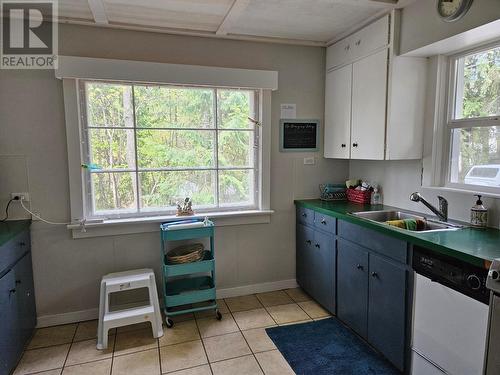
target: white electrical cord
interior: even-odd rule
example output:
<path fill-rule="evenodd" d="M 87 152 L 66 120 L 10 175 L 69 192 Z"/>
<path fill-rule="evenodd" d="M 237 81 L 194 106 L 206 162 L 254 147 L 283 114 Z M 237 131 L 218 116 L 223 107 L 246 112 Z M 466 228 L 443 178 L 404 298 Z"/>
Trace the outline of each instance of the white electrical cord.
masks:
<path fill-rule="evenodd" d="M 23 203 L 24 200 L 21 196 L 21 199 L 19 199 L 21 205 L 23 209 L 29 213 L 34 217 L 45 223 L 53 225 L 68 225 L 72 223 L 68 222 L 54 222 L 44 219 L 37 214 L 29 210 Z"/>

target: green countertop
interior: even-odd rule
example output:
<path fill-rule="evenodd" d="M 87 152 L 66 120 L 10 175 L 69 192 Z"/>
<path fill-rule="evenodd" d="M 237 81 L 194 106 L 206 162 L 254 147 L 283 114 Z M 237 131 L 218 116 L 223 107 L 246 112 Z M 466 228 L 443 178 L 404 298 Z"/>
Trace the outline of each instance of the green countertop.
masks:
<path fill-rule="evenodd" d="M 12 221 L 0 222 L 0 246 L 1 246 L 15 236 L 30 226 L 32 220 L 14 220 Z"/>
<path fill-rule="evenodd" d="M 425 233 L 413 232 L 360 218 L 349 214 L 353 212 L 383 210 L 395 209 L 402 210 L 398 208 L 384 205 L 364 205 L 344 201 L 332 202 L 327 202 L 319 200 L 296 200 L 295 205 L 309 208 L 327 215 L 331 216 L 404 240 L 408 242 L 467 262 L 477 266 L 489 268 L 490 262 L 496 258 L 500 258 L 500 230 L 492 228 L 483 229 L 465 228 L 454 231 L 446 231 Z"/>

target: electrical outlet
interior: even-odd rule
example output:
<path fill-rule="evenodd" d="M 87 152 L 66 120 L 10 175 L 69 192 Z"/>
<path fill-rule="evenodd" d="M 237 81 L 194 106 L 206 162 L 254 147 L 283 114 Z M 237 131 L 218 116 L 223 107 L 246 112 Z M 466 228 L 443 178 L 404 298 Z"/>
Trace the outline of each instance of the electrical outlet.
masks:
<path fill-rule="evenodd" d="M 15 193 L 11 193 L 11 199 L 14 199 L 15 197 L 19 197 L 23 199 L 23 201 L 27 202 L 30 201 L 29 193 L 27 192 L 17 192 Z"/>
<path fill-rule="evenodd" d="M 315 163 L 315 157 L 305 157 L 303 161 L 303 164 L 306 165 L 314 165 Z"/>

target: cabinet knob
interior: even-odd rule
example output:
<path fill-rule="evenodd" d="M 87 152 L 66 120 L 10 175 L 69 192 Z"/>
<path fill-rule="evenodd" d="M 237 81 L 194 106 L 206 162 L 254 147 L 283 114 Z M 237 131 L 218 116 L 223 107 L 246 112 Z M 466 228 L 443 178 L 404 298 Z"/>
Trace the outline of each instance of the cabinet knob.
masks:
<path fill-rule="evenodd" d="M 21 284 L 23 282 L 20 280 L 16 280 L 15 283 L 17 285 Z"/>
<path fill-rule="evenodd" d="M 307 217 L 307 214 L 306 213 L 302 213 L 302 217 L 305 217 L 303 218 Z"/>
<path fill-rule="evenodd" d="M 358 143 L 353 143 L 352 146 L 354 147 L 358 147 Z"/>
<path fill-rule="evenodd" d="M 326 225 L 327 223 L 325 218 L 322 218 L 321 220 L 321 224 Z"/>
<path fill-rule="evenodd" d="M 26 243 L 25 242 L 21 242 L 18 244 L 21 248 L 22 247 L 26 246 Z"/>
<path fill-rule="evenodd" d="M 345 148 L 346 146 L 346 144 L 344 143 L 340 145 L 342 146 L 340 147 Z"/>
<path fill-rule="evenodd" d="M 16 289 L 14 288 L 10 290 L 9 291 L 9 298 L 13 293 L 14 295 L 16 293 Z"/>
<path fill-rule="evenodd" d="M 361 264 L 357 264 L 356 268 L 359 270 L 363 270 L 363 266 Z"/>
<path fill-rule="evenodd" d="M 378 273 L 376 272 L 372 272 L 371 275 L 372 277 L 377 278 L 378 277 Z"/>
<path fill-rule="evenodd" d="M 320 244 L 318 243 L 316 243 L 315 246 L 316 248 L 320 248 Z"/>
<path fill-rule="evenodd" d="M 355 45 L 356 43 L 356 46 L 359 46 L 361 42 L 361 40 L 357 40 L 359 41 L 356 41 Z"/>
<path fill-rule="evenodd" d="M 311 240 L 306 240 L 305 242 L 310 245 L 312 243 Z"/>

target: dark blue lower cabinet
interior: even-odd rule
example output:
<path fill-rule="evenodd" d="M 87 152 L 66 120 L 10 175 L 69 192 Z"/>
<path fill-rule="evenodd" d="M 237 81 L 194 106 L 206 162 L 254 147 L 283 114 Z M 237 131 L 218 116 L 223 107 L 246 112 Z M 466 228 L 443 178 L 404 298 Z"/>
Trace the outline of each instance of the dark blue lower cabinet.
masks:
<path fill-rule="evenodd" d="M 407 270 L 402 266 L 394 263 L 374 254 L 370 254 L 370 263 L 368 317 L 368 341 L 387 357 L 395 366 L 402 370 L 404 369 L 405 347 L 406 298 L 407 276 Z"/>
<path fill-rule="evenodd" d="M 335 312 L 335 286 L 336 258 L 335 239 L 333 235 L 331 235 L 317 231 L 315 231 L 314 234 L 313 253 L 312 260 L 313 267 L 311 275 L 313 287 L 312 288 L 312 295 L 317 302 L 318 302 L 329 311 L 333 313 Z"/>
<path fill-rule="evenodd" d="M 301 224 L 297 224 L 296 247 L 296 278 L 298 283 L 304 291 L 311 295 L 313 294 L 313 281 L 311 275 L 313 268 L 313 250 L 314 232 L 311 228 Z"/>
<path fill-rule="evenodd" d="M 2 253 L 10 262 L 2 262 L 0 270 L 0 293 L 0 375 L 9 375 L 19 360 L 26 345 L 34 332 L 36 321 L 36 313 L 30 245 L 30 234 L 28 229 L 13 237 L 1 246 Z"/>
<path fill-rule="evenodd" d="M 18 318 L 17 314 L 18 310 L 15 283 L 15 276 L 13 270 L 9 270 L 0 280 L 0 375 L 7 375 L 16 363 L 21 342 L 17 332 L 18 328 Z"/>
<path fill-rule="evenodd" d="M 21 352 L 24 348 L 24 346 L 31 337 L 33 333 L 36 323 L 36 313 L 34 293 L 34 287 L 32 269 L 31 253 L 26 253 L 13 268 L 15 278 L 17 305 L 18 333 L 20 340 Z"/>
<path fill-rule="evenodd" d="M 405 364 L 406 300 L 408 271 L 405 264 L 395 262 L 377 254 L 363 247 L 343 239 L 338 239 L 337 280 L 337 307 L 338 317 L 378 350 L 400 370 L 404 370 Z"/>
<path fill-rule="evenodd" d="M 337 272 L 337 316 L 362 337 L 367 338 L 368 324 L 367 320 L 368 310 L 368 252 L 360 247 L 342 239 L 338 239 Z"/>
<path fill-rule="evenodd" d="M 335 314 L 335 277 L 336 267 L 335 263 L 336 259 L 335 238 L 332 233 L 330 234 L 316 230 L 311 227 L 298 223 L 296 229 L 296 276 L 297 282 L 303 290 L 330 312 Z"/>

